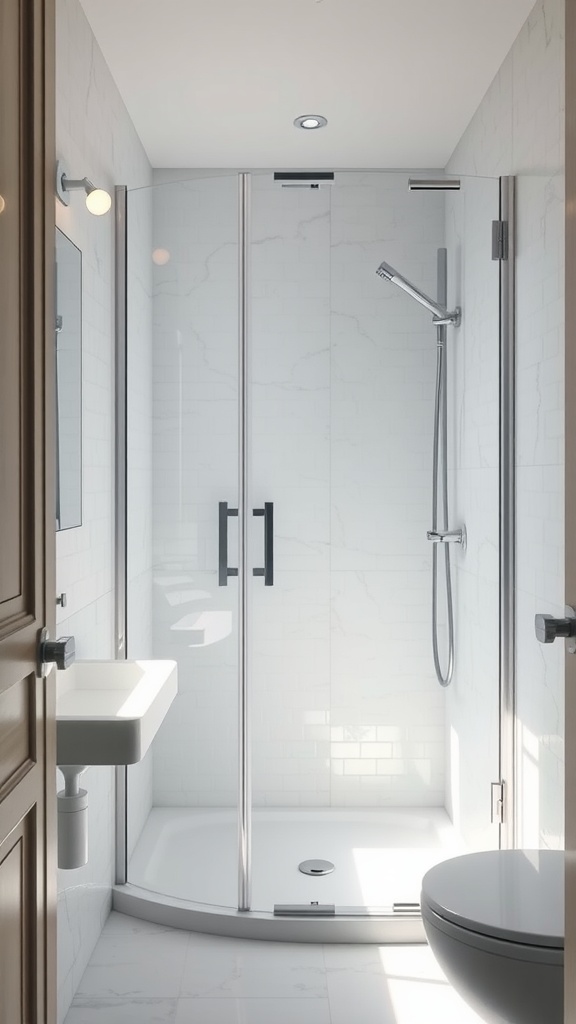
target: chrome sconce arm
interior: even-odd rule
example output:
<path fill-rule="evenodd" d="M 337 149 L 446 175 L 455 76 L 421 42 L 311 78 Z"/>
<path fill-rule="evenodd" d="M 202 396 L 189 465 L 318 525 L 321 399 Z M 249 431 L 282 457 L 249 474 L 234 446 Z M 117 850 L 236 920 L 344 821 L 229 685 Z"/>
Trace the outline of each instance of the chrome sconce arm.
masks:
<path fill-rule="evenodd" d="M 55 189 L 57 197 L 63 205 L 68 206 L 70 201 L 69 193 L 76 190 L 84 191 L 86 198 L 86 206 L 91 213 L 97 216 L 103 215 L 110 210 L 112 202 L 110 194 L 106 191 L 97 187 L 86 177 L 79 179 L 73 179 L 69 178 L 63 165 L 59 162 L 56 168 L 56 184 Z"/>

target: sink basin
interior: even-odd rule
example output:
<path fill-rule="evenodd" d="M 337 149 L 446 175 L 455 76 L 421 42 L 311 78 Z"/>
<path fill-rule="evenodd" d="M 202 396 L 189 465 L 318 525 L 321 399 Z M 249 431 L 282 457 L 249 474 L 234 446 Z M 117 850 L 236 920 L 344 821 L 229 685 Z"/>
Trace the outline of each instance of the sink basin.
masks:
<path fill-rule="evenodd" d="M 57 699 L 56 706 L 57 728 L 57 761 L 59 765 L 117 765 L 134 764 L 144 757 L 177 692 L 177 662 L 165 660 L 142 661 L 78 661 L 65 671 L 57 672 Z"/>

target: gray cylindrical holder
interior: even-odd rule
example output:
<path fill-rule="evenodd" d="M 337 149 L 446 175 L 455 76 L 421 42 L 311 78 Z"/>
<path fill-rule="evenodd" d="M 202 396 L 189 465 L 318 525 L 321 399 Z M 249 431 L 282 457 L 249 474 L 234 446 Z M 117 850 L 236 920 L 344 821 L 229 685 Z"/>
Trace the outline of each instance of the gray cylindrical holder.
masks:
<path fill-rule="evenodd" d="M 57 793 L 58 820 L 58 867 L 64 869 L 72 869 L 84 866 L 88 860 L 88 801 L 87 790 L 79 789 L 75 795 L 67 795 L 65 789 Z"/>

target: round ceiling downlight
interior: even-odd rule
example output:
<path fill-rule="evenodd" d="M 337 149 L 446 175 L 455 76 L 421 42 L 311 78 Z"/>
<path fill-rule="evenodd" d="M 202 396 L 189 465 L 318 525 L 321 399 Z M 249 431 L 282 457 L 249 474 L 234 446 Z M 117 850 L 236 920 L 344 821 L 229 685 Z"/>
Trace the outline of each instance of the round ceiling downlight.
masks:
<path fill-rule="evenodd" d="M 301 115 L 294 120 L 294 125 L 305 130 L 311 130 L 323 127 L 327 124 L 327 120 L 324 116 L 311 114 L 307 115 Z"/>

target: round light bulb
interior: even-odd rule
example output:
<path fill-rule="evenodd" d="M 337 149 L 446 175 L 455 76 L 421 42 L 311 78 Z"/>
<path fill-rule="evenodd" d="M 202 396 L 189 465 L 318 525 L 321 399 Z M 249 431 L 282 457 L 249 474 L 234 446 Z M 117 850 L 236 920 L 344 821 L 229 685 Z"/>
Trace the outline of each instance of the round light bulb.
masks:
<path fill-rule="evenodd" d="M 4 211 L 5 207 L 5 201 L 2 195 L 0 195 L 0 214 Z"/>
<path fill-rule="evenodd" d="M 94 215 L 99 216 L 105 214 L 110 210 L 112 202 L 110 194 L 102 189 L 93 189 L 86 197 L 86 205 L 89 211 Z"/>
<path fill-rule="evenodd" d="M 316 128 L 320 125 L 317 119 L 309 118 L 302 121 L 302 127 L 307 128 Z"/>
<path fill-rule="evenodd" d="M 154 263 L 159 266 L 165 265 L 169 262 L 171 257 L 170 253 L 167 249 L 163 248 L 156 248 L 152 253 L 152 259 Z"/>

